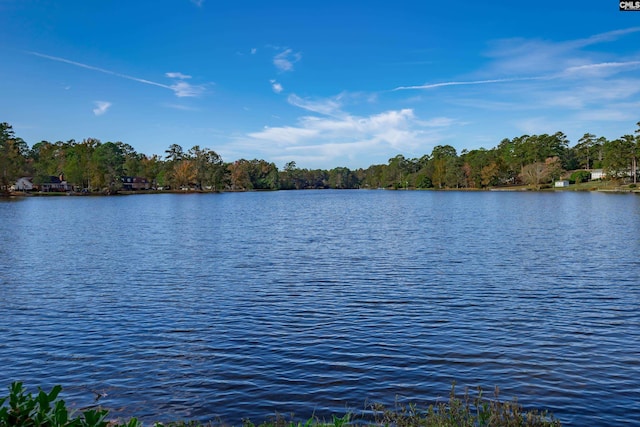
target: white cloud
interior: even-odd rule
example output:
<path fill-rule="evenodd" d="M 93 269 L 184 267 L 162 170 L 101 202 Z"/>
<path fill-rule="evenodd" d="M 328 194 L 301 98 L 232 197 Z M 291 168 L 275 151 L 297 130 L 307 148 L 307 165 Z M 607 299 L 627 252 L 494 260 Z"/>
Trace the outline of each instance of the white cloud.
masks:
<path fill-rule="evenodd" d="M 169 72 L 165 73 L 165 75 L 170 78 L 181 79 L 188 79 L 192 78 L 192 76 L 183 74 L 179 72 Z"/>
<path fill-rule="evenodd" d="M 296 63 L 301 60 L 302 56 L 299 52 L 295 52 L 291 49 L 288 48 L 283 51 L 279 53 L 274 57 L 273 62 L 276 67 L 279 71 L 292 71 L 294 67 L 292 66 Z"/>
<path fill-rule="evenodd" d="M 287 100 L 290 104 L 304 109 L 313 112 L 325 115 L 340 115 L 343 113 L 340 111 L 342 104 L 341 106 L 340 97 L 318 100 L 303 99 L 294 94 L 288 96 Z"/>
<path fill-rule="evenodd" d="M 185 105 L 180 104 L 164 103 L 163 106 L 168 108 L 185 111 L 198 111 L 198 109 L 196 108 Z"/>
<path fill-rule="evenodd" d="M 401 152 L 429 151 L 429 146 L 437 144 L 444 137 L 439 133 L 453 124 L 453 120 L 445 117 L 438 117 L 423 121 L 419 120 L 412 109 L 388 110 L 367 116 L 358 116 L 345 113 L 339 117 L 333 116 L 326 117 L 310 116 L 299 117 L 296 126 L 268 127 L 261 131 L 248 134 L 243 143 L 255 151 L 266 151 L 271 157 L 285 160 L 295 155 L 296 161 L 308 161 L 314 163 L 336 163 L 336 159 L 347 157 L 356 161 L 380 152 L 380 156 L 391 156 Z M 319 108 L 311 103 L 314 110 L 332 110 L 329 108 Z M 294 98 L 294 102 L 305 103 L 299 98 Z"/>
<path fill-rule="evenodd" d="M 420 121 L 420 124 L 425 127 L 448 127 L 453 125 L 455 121 L 455 120 L 452 119 L 447 117 L 437 117 L 424 121 Z"/>
<path fill-rule="evenodd" d="M 282 85 L 275 80 L 270 80 L 270 81 L 272 88 L 275 93 L 280 93 L 284 90 Z"/>
<path fill-rule="evenodd" d="M 254 55 L 257 53 L 257 48 L 252 48 L 250 51 L 251 54 Z"/>
<path fill-rule="evenodd" d="M 618 108 L 612 107 L 610 108 L 589 110 L 591 111 L 585 111 L 578 113 L 577 117 L 579 120 L 590 121 L 615 121 L 631 123 L 637 119 L 636 109 L 631 109 L 622 107 Z"/>
<path fill-rule="evenodd" d="M 100 116 L 106 113 L 109 108 L 111 107 L 112 103 L 104 101 L 94 101 L 95 109 L 94 107 L 93 112 L 96 116 Z"/>
<path fill-rule="evenodd" d="M 192 85 L 188 83 L 183 81 L 179 81 L 170 86 L 170 87 L 174 92 L 177 97 L 196 97 L 201 95 L 206 89 L 202 86 Z"/>
<path fill-rule="evenodd" d="M 192 3 L 198 7 L 202 7 L 202 4 L 203 6 L 205 0 L 190 0 L 191 2 Z"/>
<path fill-rule="evenodd" d="M 318 131 L 314 129 L 310 129 L 291 127 L 286 126 L 284 127 L 266 127 L 263 131 L 251 133 L 248 135 L 252 138 L 263 140 L 270 141 L 277 145 L 288 144 L 296 144 L 304 139 L 314 137 L 318 135 Z"/>

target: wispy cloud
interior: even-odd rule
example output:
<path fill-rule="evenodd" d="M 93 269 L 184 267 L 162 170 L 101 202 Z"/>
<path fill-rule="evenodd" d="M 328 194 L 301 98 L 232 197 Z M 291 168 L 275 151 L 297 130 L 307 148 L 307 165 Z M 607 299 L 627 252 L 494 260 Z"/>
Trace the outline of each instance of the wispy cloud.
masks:
<path fill-rule="evenodd" d="M 638 27 L 634 27 L 606 32 L 597 34 L 586 38 L 568 42 L 567 45 L 575 47 L 585 47 L 590 45 L 597 44 L 605 42 L 614 41 L 626 35 L 635 33 L 640 32 L 640 26 Z"/>
<path fill-rule="evenodd" d="M 272 90 L 276 93 L 281 93 L 284 89 L 282 85 L 275 80 L 270 80 L 270 81 L 272 88 Z"/>
<path fill-rule="evenodd" d="M 492 42 L 486 55 L 492 61 L 485 71 L 494 75 L 506 75 L 523 74 L 527 75 L 544 74 L 555 74 L 564 70 L 589 64 L 611 62 L 611 54 L 609 49 L 598 51 L 597 45 L 616 41 L 626 36 L 640 32 L 640 26 L 596 34 L 586 38 L 562 41 L 555 41 L 536 39 L 503 39 Z"/>
<path fill-rule="evenodd" d="M 630 72 L 640 68 L 638 57 L 626 58 L 616 57 L 606 50 L 599 52 L 596 45 L 617 40 L 628 35 L 640 32 L 640 26 L 598 34 L 582 39 L 556 42 L 541 40 L 510 39 L 493 42 L 488 55 L 492 60 L 482 68 L 474 71 L 473 75 L 489 78 L 454 80 L 396 87 L 393 91 L 412 90 L 432 90 L 456 86 L 496 86 L 489 89 L 478 92 L 482 98 L 473 99 L 474 92 L 466 91 L 459 100 L 455 95 L 448 99 L 449 104 L 472 106 L 490 105 L 491 109 L 529 111 L 539 110 L 541 116 L 560 108 L 575 110 L 602 108 L 609 104 L 622 101 L 639 92 L 637 79 L 630 77 Z M 610 117 L 623 116 L 614 114 L 606 114 Z M 526 128 L 531 127 L 529 122 Z"/>
<path fill-rule="evenodd" d="M 624 62 L 611 62 L 593 63 L 569 67 L 564 70 L 564 75 L 577 74 L 588 75 L 601 77 L 607 75 L 614 74 L 623 71 L 640 68 L 640 61 L 628 61 Z"/>
<path fill-rule="evenodd" d="M 515 78 L 493 79 L 484 80 L 466 81 L 454 81 L 435 83 L 426 84 L 422 85 L 410 86 L 401 86 L 393 89 L 394 91 L 403 90 L 415 90 L 430 89 L 449 86 L 472 85 L 479 85 L 525 81 L 548 79 L 548 77 L 524 77 L 520 78 Z"/>
<path fill-rule="evenodd" d="M 193 76 L 183 74 L 179 72 L 169 72 L 165 73 L 165 75 L 170 78 L 180 79 L 184 80 L 185 79 L 191 79 L 192 77 Z"/>
<path fill-rule="evenodd" d="M 504 83 L 548 80 L 552 80 L 579 74 L 584 75 L 589 74 L 593 76 L 601 76 L 605 74 L 610 74 L 632 69 L 640 68 L 640 61 L 629 61 L 625 62 L 615 62 L 593 63 L 568 67 L 555 74 L 542 75 L 538 76 L 491 79 L 483 80 L 457 81 L 452 81 L 410 86 L 402 86 L 394 88 L 393 91 L 406 90 L 420 90 L 431 89 L 449 86 L 474 85 L 480 85 Z"/>
<path fill-rule="evenodd" d="M 273 63 L 279 71 L 292 71 L 294 68 L 294 64 L 301 60 L 302 56 L 299 52 L 294 52 L 292 49 L 288 48 L 283 51 L 277 54 L 273 59 Z"/>
<path fill-rule="evenodd" d="M 343 110 L 353 104 L 361 105 L 362 103 L 369 104 L 374 104 L 377 99 L 377 93 L 347 92 L 346 91 L 334 96 L 322 98 L 317 98 L 307 97 L 303 98 L 295 94 L 289 95 L 287 99 L 288 103 L 299 108 L 318 114 L 335 117 L 345 117 L 349 115 Z"/>
<path fill-rule="evenodd" d="M 294 94 L 288 95 L 287 101 L 292 105 L 313 112 L 325 115 L 331 116 L 344 115 L 341 111 L 342 104 L 339 97 L 317 100 L 304 99 Z"/>
<path fill-rule="evenodd" d="M 171 85 L 170 87 L 174 92 L 177 97 L 196 97 L 201 95 L 205 90 L 204 86 L 192 85 L 184 81 L 180 81 Z"/>
<path fill-rule="evenodd" d="M 162 105 L 167 108 L 184 111 L 198 111 L 198 108 L 182 104 L 167 103 L 163 103 Z"/>
<path fill-rule="evenodd" d="M 182 81 L 169 85 L 128 75 L 98 67 L 82 63 L 59 57 L 44 54 L 36 52 L 27 52 L 28 54 L 58 62 L 69 64 L 78 67 L 118 77 L 145 84 L 172 90 L 177 97 L 193 96 L 197 96 L 203 93 L 205 89 L 203 86 L 192 85 Z M 167 77 L 180 79 L 180 80 L 191 77 L 180 73 L 175 73 L 166 73 Z"/>
<path fill-rule="evenodd" d="M 105 101 L 94 101 L 95 109 L 94 107 L 93 112 L 96 116 L 100 116 L 106 113 L 109 108 L 111 107 L 112 103 Z"/>
<path fill-rule="evenodd" d="M 489 129 L 482 130 L 486 123 L 498 122 L 504 132 L 551 133 L 561 129 L 573 140 L 588 130 L 594 133 L 615 130 L 621 122 L 634 120 L 632 116 L 636 110 L 629 105 L 636 105 L 640 91 L 640 51 L 632 47 L 640 34 L 640 27 L 633 27 L 571 40 L 506 39 L 489 42 L 480 66 L 439 81 L 428 81 L 423 84 L 400 85 L 385 93 L 399 95 L 407 91 L 420 94 L 418 99 L 413 93 L 402 101 L 411 100 L 417 111 L 431 111 L 435 108 L 456 119 L 456 124 L 467 123 L 465 128 L 447 126 L 449 133 L 458 133 L 461 137 L 449 138 L 445 141 L 467 141 L 470 148 L 479 141 L 477 135 L 483 133 L 490 137 L 494 131 Z M 625 43 L 626 49 L 611 49 L 611 43 Z M 470 129 L 477 129 L 472 135 L 464 135 Z"/>
<path fill-rule="evenodd" d="M 206 0 L 191 0 L 189 1 L 198 7 L 202 7 L 205 1 Z"/>

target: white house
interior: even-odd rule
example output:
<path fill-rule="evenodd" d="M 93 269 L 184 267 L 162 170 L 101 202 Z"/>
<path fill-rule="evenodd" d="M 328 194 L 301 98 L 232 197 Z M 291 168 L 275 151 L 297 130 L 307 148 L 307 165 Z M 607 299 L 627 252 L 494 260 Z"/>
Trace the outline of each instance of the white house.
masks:
<path fill-rule="evenodd" d="M 33 184 L 32 179 L 31 177 L 22 177 L 17 180 L 15 184 L 11 186 L 11 191 L 32 191 L 34 188 Z"/>
<path fill-rule="evenodd" d="M 565 187 L 569 187 L 569 182 L 570 181 L 566 180 L 555 181 L 555 187 L 560 188 Z"/>
<path fill-rule="evenodd" d="M 595 169 L 591 170 L 591 180 L 596 180 L 603 179 L 607 176 L 606 175 L 603 169 Z"/>

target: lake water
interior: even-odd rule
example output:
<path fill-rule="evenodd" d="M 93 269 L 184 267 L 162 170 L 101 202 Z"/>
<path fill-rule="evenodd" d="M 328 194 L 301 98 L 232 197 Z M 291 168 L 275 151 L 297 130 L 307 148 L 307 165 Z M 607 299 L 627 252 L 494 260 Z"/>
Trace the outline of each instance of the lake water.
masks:
<path fill-rule="evenodd" d="M 325 191 L 173 195 L 169 194 L 113 197 L 34 197 L 0 203 L 0 395 L 6 395 L 10 382 L 21 379 L 27 387 L 63 385 L 66 402 L 76 408 L 94 404 L 94 393 L 107 394 L 98 401 L 115 416 L 137 416 L 145 421 L 186 419 L 219 420 L 238 425 L 243 417 L 258 423 L 277 413 L 303 418 L 362 411 L 368 402 L 425 404 L 446 400 L 453 380 L 458 388 L 482 386 L 489 394 L 498 385 L 503 399 L 517 398 L 525 407 L 550 409 L 566 426 L 640 425 L 640 197 L 632 194 L 375 191 Z"/>

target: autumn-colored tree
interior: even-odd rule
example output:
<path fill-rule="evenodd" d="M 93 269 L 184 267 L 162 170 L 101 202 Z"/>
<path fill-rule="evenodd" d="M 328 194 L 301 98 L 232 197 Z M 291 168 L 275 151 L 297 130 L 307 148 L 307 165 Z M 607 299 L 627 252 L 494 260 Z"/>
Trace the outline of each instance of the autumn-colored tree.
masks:
<path fill-rule="evenodd" d="M 481 173 L 481 185 L 484 187 L 495 185 L 499 183 L 498 179 L 500 170 L 497 162 L 494 161 L 487 165 L 482 168 Z"/>
<path fill-rule="evenodd" d="M 21 139 L 15 137 L 12 126 L 7 123 L 0 123 L 0 191 L 7 192 L 12 184 L 24 173 L 26 165 L 26 157 L 28 154 L 28 145 Z"/>
<path fill-rule="evenodd" d="M 252 186 L 250 176 L 250 164 L 246 159 L 241 159 L 231 163 L 227 167 L 230 174 L 230 185 L 232 190 L 247 190 L 252 189 Z"/>
<path fill-rule="evenodd" d="M 196 172 L 195 161 L 191 160 L 182 160 L 175 163 L 173 169 L 172 180 L 175 184 L 177 188 L 189 187 L 195 181 L 197 173 Z"/>
<path fill-rule="evenodd" d="M 523 167 L 521 175 L 523 182 L 537 189 L 539 189 L 541 185 L 549 182 L 560 177 L 563 170 L 559 157 L 555 156 L 547 158 L 544 162 L 536 162 Z"/>

